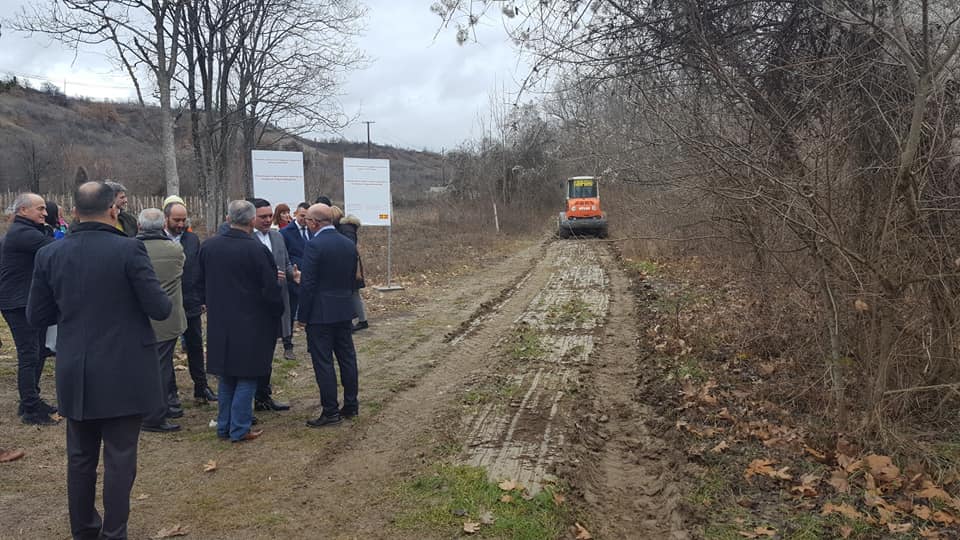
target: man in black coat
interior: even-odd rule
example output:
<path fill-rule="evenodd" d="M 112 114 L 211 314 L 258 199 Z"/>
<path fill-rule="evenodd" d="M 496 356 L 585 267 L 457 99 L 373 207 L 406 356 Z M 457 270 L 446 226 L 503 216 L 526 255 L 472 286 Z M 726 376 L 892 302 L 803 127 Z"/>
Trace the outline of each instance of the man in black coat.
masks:
<path fill-rule="evenodd" d="M 118 210 L 113 206 L 115 192 L 103 182 L 86 182 L 78 187 L 73 195 L 79 221 L 63 239 L 41 249 L 37 254 L 26 314 L 30 324 L 40 327 L 58 324 L 56 364 L 57 394 L 60 414 L 67 418 L 67 488 L 71 528 L 74 539 L 126 539 L 130 493 L 136 473 L 137 447 L 142 415 L 162 405 L 163 399 L 154 334 L 150 321 L 167 319 L 173 306 L 157 279 L 142 241 L 126 237 L 115 225 Z M 95 508 L 97 469 L 102 444 L 104 456 L 103 519 Z"/>
<path fill-rule="evenodd" d="M 185 257 L 182 281 L 183 304 L 187 320 L 187 329 L 183 335 L 185 348 L 187 354 L 190 376 L 194 384 L 193 396 L 200 403 L 217 400 L 216 394 L 209 388 L 204 363 L 203 339 L 201 318 L 202 309 L 199 261 L 200 241 L 196 234 L 187 230 L 188 210 L 182 202 L 171 202 L 164 207 L 165 223 L 165 232 L 169 238 L 182 246 Z M 174 385 L 170 390 L 176 394 L 177 390 L 175 380 Z"/>
<path fill-rule="evenodd" d="M 231 202 L 228 208 L 230 230 L 210 238 L 202 244 L 199 255 L 203 300 L 207 309 L 207 365 L 209 373 L 219 375 L 217 435 L 237 442 L 257 438 L 263 431 L 252 431 L 253 400 L 258 378 L 269 374 L 284 307 L 277 278 L 277 269 L 272 255 L 263 244 L 251 237 L 255 210 L 251 202 L 239 200 Z"/>
<path fill-rule="evenodd" d="M 302 257 L 305 244 L 313 236 L 307 226 L 306 215 L 309 204 L 305 202 L 298 203 L 293 220 L 279 232 L 283 238 L 292 264 L 302 267 Z M 289 302 L 291 313 L 291 320 L 295 320 L 298 307 L 299 289 L 299 284 L 290 282 L 288 286 Z"/>
<path fill-rule="evenodd" d="M 118 211 L 117 222 L 116 227 L 130 237 L 135 237 L 138 233 L 137 217 L 127 211 L 126 209 L 128 202 L 126 186 L 114 181 L 108 180 L 104 182 L 115 191 L 115 198 L 114 205 Z"/>
<path fill-rule="evenodd" d="M 0 261 L 0 309 L 12 333 L 17 352 L 17 383 L 20 401 L 18 411 L 24 423 L 36 425 L 48 425 L 57 423 L 49 416 L 57 410 L 40 398 L 39 383 L 45 361 L 43 352 L 46 327 L 37 327 L 28 323 L 26 316 L 26 309 L 36 254 L 39 249 L 55 240 L 45 233 L 46 204 L 43 198 L 33 193 L 24 193 L 17 196 L 13 204 L 15 216 L 3 243 Z"/>
<path fill-rule="evenodd" d="M 320 417 L 306 422 L 309 427 L 319 427 L 338 424 L 342 417 L 355 417 L 358 413 L 358 373 L 356 353 L 352 338 L 352 322 L 355 312 L 352 298 L 357 265 L 357 250 L 355 245 L 334 228 L 331 208 L 323 204 L 314 204 L 308 211 L 308 218 L 319 227 L 319 232 L 306 244 L 302 271 L 298 319 L 306 328 L 308 345 L 321 398 L 322 412 Z M 343 409 L 339 408 L 336 376 L 333 364 L 334 353 L 338 363 L 343 391 Z"/>

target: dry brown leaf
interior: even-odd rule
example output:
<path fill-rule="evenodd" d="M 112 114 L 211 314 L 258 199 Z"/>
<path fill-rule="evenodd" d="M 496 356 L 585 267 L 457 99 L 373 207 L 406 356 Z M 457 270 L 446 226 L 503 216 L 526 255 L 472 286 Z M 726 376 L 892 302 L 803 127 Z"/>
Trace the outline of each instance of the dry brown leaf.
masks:
<path fill-rule="evenodd" d="M 206 472 L 212 472 L 216 470 L 217 470 L 218 466 L 216 461 L 214 460 L 209 460 L 203 467 L 203 471 Z"/>
<path fill-rule="evenodd" d="M 828 459 L 826 454 L 819 451 L 813 448 L 808 445 L 804 445 L 804 450 L 813 457 L 819 461 L 824 462 Z"/>
<path fill-rule="evenodd" d="M 470 520 L 463 522 L 463 532 L 467 534 L 474 534 L 480 531 L 481 524 L 479 522 L 469 521 Z"/>
<path fill-rule="evenodd" d="M 158 539 L 176 537 L 186 536 L 188 533 L 188 527 L 177 524 L 171 527 L 162 529 L 156 534 L 154 538 Z"/>
<path fill-rule="evenodd" d="M 25 451 L 21 449 L 13 450 L 0 451 L 0 463 L 5 463 L 15 461 L 25 456 Z"/>
<path fill-rule="evenodd" d="M 949 525 L 957 522 L 956 518 L 949 513 L 942 511 L 937 511 L 932 514 L 930 519 L 940 524 Z"/>
<path fill-rule="evenodd" d="M 861 299 L 856 299 L 854 303 L 854 307 L 857 311 L 862 313 L 867 311 L 870 309 L 867 303 Z"/>
<path fill-rule="evenodd" d="M 149 498 L 150 497 L 149 494 L 142 493 L 136 497 L 136 500 L 140 501 L 141 500 L 145 500 Z"/>
<path fill-rule="evenodd" d="M 479 519 L 480 523 L 486 525 L 492 525 L 495 521 L 494 515 L 491 511 L 487 511 L 480 514 Z"/>
<path fill-rule="evenodd" d="M 873 475 L 868 472 L 864 472 L 864 477 L 865 489 L 868 491 L 877 491 L 877 486 L 876 481 Z"/>
<path fill-rule="evenodd" d="M 894 465 L 890 457 L 881 455 L 871 454 L 864 458 L 865 463 L 875 478 L 882 483 L 892 482 L 898 478 L 900 474 L 900 469 Z"/>
<path fill-rule="evenodd" d="M 589 531 L 578 522 L 574 524 L 576 536 L 575 535 L 576 540 L 592 540 L 593 538 Z"/>
<path fill-rule="evenodd" d="M 823 507 L 821 511 L 821 515 L 827 515 L 835 513 L 856 520 L 864 520 L 865 516 L 847 503 L 834 504 L 827 502 Z"/>
<path fill-rule="evenodd" d="M 842 470 L 833 470 L 831 476 L 831 477 L 828 481 L 829 484 L 835 488 L 838 493 L 846 494 L 850 492 L 850 486 L 848 480 L 848 476 L 846 472 Z"/>
<path fill-rule="evenodd" d="M 554 492 L 553 491 L 552 498 L 556 506 L 561 506 L 565 501 L 565 497 L 562 493 Z"/>
<path fill-rule="evenodd" d="M 767 376 L 772 375 L 775 371 L 776 367 L 775 364 L 769 362 L 767 363 L 759 363 L 757 366 L 758 370 L 762 375 Z"/>
<path fill-rule="evenodd" d="M 863 464 L 862 460 L 856 460 L 842 453 L 837 453 L 837 460 L 838 464 L 842 469 L 848 473 L 854 472 L 860 468 Z"/>
<path fill-rule="evenodd" d="M 929 520 L 932 514 L 931 510 L 928 506 L 922 505 L 915 505 L 912 511 L 913 515 L 921 519 L 925 520 Z"/>
<path fill-rule="evenodd" d="M 738 535 L 739 534 L 744 537 L 749 538 L 772 537 L 776 536 L 776 530 L 767 526 L 759 526 L 751 531 L 738 531 Z"/>
<path fill-rule="evenodd" d="M 498 484 L 499 488 L 504 491 L 511 491 L 517 489 L 517 484 L 515 480 L 509 479 L 511 480 L 505 480 Z"/>
<path fill-rule="evenodd" d="M 904 533 L 910 531 L 912 528 L 912 524 L 908 522 L 904 523 L 897 524 L 893 523 L 888 523 L 887 526 L 888 530 L 893 533 Z"/>
<path fill-rule="evenodd" d="M 939 539 L 943 537 L 938 529 L 930 528 L 925 527 L 918 530 L 919 535 L 923 538 Z"/>
<path fill-rule="evenodd" d="M 792 487 L 790 491 L 802 497 L 814 497 L 818 495 L 817 487 L 819 484 L 821 479 L 820 475 L 811 473 L 801 476 L 801 481 L 800 485 Z"/>
<path fill-rule="evenodd" d="M 840 530 L 841 538 L 845 539 L 849 538 L 853 531 L 853 528 L 847 525 L 842 525 L 841 527 L 840 525 Z"/>
<path fill-rule="evenodd" d="M 722 441 L 719 443 L 710 450 L 713 453 L 717 453 L 717 454 L 721 453 L 726 450 L 729 449 L 729 445 L 726 441 Z"/>
<path fill-rule="evenodd" d="M 514 500 L 513 496 L 512 496 L 508 494 L 501 495 L 500 502 L 506 503 L 510 503 Z"/>

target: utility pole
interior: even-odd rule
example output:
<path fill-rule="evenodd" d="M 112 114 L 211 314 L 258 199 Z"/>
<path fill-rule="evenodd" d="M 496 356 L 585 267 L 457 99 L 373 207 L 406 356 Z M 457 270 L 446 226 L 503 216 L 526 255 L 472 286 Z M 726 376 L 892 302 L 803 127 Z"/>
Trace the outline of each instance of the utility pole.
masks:
<path fill-rule="evenodd" d="M 372 124 L 376 122 L 372 121 L 362 121 L 366 124 L 367 132 L 367 158 L 371 158 L 371 147 L 370 126 Z"/>

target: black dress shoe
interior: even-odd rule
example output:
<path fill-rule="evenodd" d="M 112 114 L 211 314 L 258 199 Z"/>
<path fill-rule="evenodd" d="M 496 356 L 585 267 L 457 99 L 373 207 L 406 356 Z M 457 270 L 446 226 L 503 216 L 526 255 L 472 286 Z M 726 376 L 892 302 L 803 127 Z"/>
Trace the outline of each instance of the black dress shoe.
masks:
<path fill-rule="evenodd" d="M 25 412 L 21 418 L 21 420 L 24 424 L 31 425 L 54 425 L 59 423 L 48 415 L 41 412 Z"/>
<path fill-rule="evenodd" d="M 194 396 L 195 400 L 201 403 L 204 403 L 212 401 L 214 402 L 217 401 L 217 394 L 212 391 L 209 387 L 204 387 L 201 389 L 195 389 Z"/>
<path fill-rule="evenodd" d="M 285 411 L 290 409 L 290 405 L 274 401 L 271 397 L 265 400 L 256 400 L 254 408 L 255 411 Z"/>
<path fill-rule="evenodd" d="M 340 416 L 344 418 L 350 419 L 355 418 L 358 414 L 358 409 L 350 409 L 342 408 L 339 412 Z"/>
<path fill-rule="evenodd" d="M 38 406 L 38 411 L 45 414 L 50 415 L 57 413 L 58 411 L 57 407 L 52 406 L 43 400 L 40 400 L 40 404 Z"/>
<path fill-rule="evenodd" d="M 164 433 L 175 432 L 180 430 L 181 426 L 178 424 L 174 424 L 167 422 L 162 423 L 164 424 L 154 425 L 141 425 L 141 431 Z"/>
<path fill-rule="evenodd" d="M 369 328 L 369 325 L 367 321 L 359 321 L 358 323 L 352 326 L 352 332 L 357 332 L 357 331 Z"/>
<path fill-rule="evenodd" d="M 306 423 L 307 426 L 317 428 L 328 426 L 336 425 L 342 422 L 342 418 L 339 413 L 335 415 L 329 415 L 331 416 L 324 415 L 312 420 L 308 420 Z"/>
<path fill-rule="evenodd" d="M 178 407 L 169 407 L 166 416 L 168 418 L 180 418 L 184 416 L 183 408 Z"/>

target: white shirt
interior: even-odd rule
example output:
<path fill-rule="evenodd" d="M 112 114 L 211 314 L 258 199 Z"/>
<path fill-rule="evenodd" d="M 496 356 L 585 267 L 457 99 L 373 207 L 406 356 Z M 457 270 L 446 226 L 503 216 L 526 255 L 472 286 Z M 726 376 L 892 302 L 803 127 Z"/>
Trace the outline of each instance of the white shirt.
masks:
<path fill-rule="evenodd" d="M 263 244 L 272 252 L 272 244 L 270 238 L 269 232 L 265 233 L 256 230 L 254 233 L 255 235 L 260 241 Z"/>
<path fill-rule="evenodd" d="M 164 230 L 165 234 L 173 241 L 178 244 L 180 244 L 181 243 L 182 233 L 178 235 L 174 235 L 169 231 L 165 229 Z"/>

